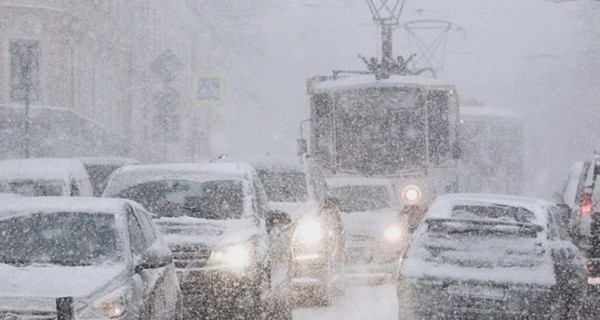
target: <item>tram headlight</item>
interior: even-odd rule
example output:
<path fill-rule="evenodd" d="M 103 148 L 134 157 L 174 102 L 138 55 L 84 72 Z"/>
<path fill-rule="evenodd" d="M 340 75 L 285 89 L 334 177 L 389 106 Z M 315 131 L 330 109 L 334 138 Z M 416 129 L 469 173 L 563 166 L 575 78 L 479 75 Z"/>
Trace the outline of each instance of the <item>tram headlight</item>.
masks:
<path fill-rule="evenodd" d="M 422 195 L 421 189 L 418 187 L 414 185 L 409 185 L 404 188 L 401 193 L 403 201 L 407 204 L 413 205 L 418 203 L 421 199 Z"/>

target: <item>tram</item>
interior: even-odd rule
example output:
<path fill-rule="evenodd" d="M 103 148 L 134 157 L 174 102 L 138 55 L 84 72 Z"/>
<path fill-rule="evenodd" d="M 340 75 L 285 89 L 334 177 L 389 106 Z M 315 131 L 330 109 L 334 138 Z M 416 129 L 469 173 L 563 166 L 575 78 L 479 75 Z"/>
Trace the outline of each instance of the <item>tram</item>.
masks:
<path fill-rule="evenodd" d="M 459 138 L 459 144 L 462 154 L 459 171 L 459 191 L 464 192 L 481 192 L 490 193 L 521 194 L 523 190 L 524 142 L 524 123 L 522 118 L 515 114 L 502 110 L 485 107 L 470 107 L 462 106 L 460 114 Z"/>

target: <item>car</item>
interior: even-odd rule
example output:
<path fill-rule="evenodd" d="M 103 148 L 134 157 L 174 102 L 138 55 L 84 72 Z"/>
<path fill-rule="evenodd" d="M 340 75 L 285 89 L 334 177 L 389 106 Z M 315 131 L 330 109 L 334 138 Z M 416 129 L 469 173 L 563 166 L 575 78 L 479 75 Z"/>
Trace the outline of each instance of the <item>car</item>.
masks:
<path fill-rule="evenodd" d="M 330 195 L 326 181 L 319 167 L 310 158 L 304 157 L 300 160 L 283 157 L 272 157 L 267 159 L 256 160 L 252 163 L 257 167 L 259 177 L 264 186 L 272 209 L 289 214 L 294 222 L 294 226 L 289 238 L 292 248 L 291 278 L 294 297 L 296 304 L 309 305 L 329 305 L 334 297 L 344 293 L 344 231 L 340 211 L 339 201 Z"/>
<path fill-rule="evenodd" d="M 19 201 L 3 202 L 0 210 L 0 319 L 67 319 L 57 314 L 55 298 L 70 297 L 73 301 L 67 311 L 73 310 L 76 319 L 125 319 L 129 320 L 156 319 L 180 319 L 180 309 L 181 294 L 175 271 L 172 254 L 147 212 L 141 205 L 127 200 L 90 198 L 42 197 L 28 198 L 24 197 Z"/>
<path fill-rule="evenodd" d="M 375 281 L 390 280 L 397 269 L 398 260 L 407 243 L 409 235 L 409 220 L 407 215 L 401 213 L 401 208 L 391 183 L 388 179 L 368 178 L 328 178 L 327 182 L 333 196 L 340 201 L 340 207 L 344 225 L 345 237 L 346 279 L 350 275 L 360 278 L 366 278 Z"/>
<path fill-rule="evenodd" d="M 185 319 L 208 318 L 229 319 L 240 316 L 245 319 L 255 319 L 257 315 L 268 314 L 268 319 L 291 319 L 293 312 L 286 299 L 286 277 L 273 277 L 273 267 L 279 263 L 270 254 L 269 230 L 276 227 L 270 215 L 266 195 L 253 167 L 243 163 L 215 163 L 211 164 L 177 164 L 128 166 L 121 169 L 111 178 L 102 196 L 131 199 L 142 204 L 156 216 L 155 220 L 174 253 L 177 270 L 184 298 Z M 277 218 L 283 221 L 284 216 L 278 213 Z"/>
<path fill-rule="evenodd" d="M 560 216 L 559 210 L 552 203 L 542 200 L 513 196 L 476 194 L 453 194 L 439 197 L 425 215 L 425 219 L 418 227 L 412 236 L 407 250 L 401 259 L 398 275 L 397 293 L 399 304 L 399 319 L 491 318 L 546 319 L 577 319 L 583 310 L 587 287 L 587 276 L 584 256 L 570 240 L 567 228 Z"/>
<path fill-rule="evenodd" d="M 112 174 L 120 168 L 127 165 L 132 165 L 139 164 L 138 160 L 126 158 L 110 158 L 90 157 L 85 158 L 77 158 L 82 163 L 86 170 L 93 188 L 93 192 L 94 196 L 99 197 L 101 196 L 107 184 L 111 174 Z"/>
<path fill-rule="evenodd" d="M 18 159 L 0 160 L 0 192 L 9 193 L 16 193 L 27 196 L 93 196 L 93 190 L 87 173 L 81 162 L 73 159 L 47 158 L 31 158 L 29 159 Z"/>
<path fill-rule="evenodd" d="M 594 204 L 593 197 L 596 187 L 596 183 L 600 174 L 600 155 L 594 155 L 584 161 L 577 178 L 578 179 L 570 184 L 577 186 L 574 188 L 572 187 L 567 190 L 571 194 L 565 193 L 567 197 L 574 198 L 573 204 L 566 203 L 567 206 L 572 206 L 568 218 L 570 229 L 575 241 L 582 250 L 587 251 L 591 249 L 591 237 L 596 233 L 600 233 L 600 230 L 592 230 L 592 222 L 594 214 L 593 210 Z M 569 199 L 565 201 L 572 202 Z M 575 175 L 573 172 L 571 175 Z"/>

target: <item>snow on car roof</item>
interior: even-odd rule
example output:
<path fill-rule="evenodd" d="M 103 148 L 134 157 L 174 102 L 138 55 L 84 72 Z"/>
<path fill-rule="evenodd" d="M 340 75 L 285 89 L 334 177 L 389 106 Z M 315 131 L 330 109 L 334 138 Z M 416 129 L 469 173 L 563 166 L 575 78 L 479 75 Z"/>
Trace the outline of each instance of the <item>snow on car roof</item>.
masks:
<path fill-rule="evenodd" d="M 256 168 L 260 170 L 281 171 L 304 171 L 305 166 L 303 161 L 301 157 L 297 156 L 256 156 L 254 157 L 245 157 L 244 160 L 245 161 L 252 164 Z"/>
<path fill-rule="evenodd" d="M 132 202 L 124 199 L 114 199 L 83 197 L 22 197 L 3 203 L 0 209 L 0 217 L 16 215 L 31 212 L 39 213 L 64 212 L 99 213 L 121 214 L 125 212 L 124 207 L 126 203 Z"/>
<path fill-rule="evenodd" d="M 64 181 L 73 175 L 79 178 L 83 178 L 88 179 L 88 174 L 80 161 L 73 159 L 49 158 L 34 158 L 30 159 L 20 159 L 0 160 L 0 179 L 8 180 L 23 179 L 60 180 Z"/>
<path fill-rule="evenodd" d="M 111 195 L 138 184 L 142 183 L 175 176 L 185 176 L 206 179 L 217 179 L 221 180 L 228 179 L 250 179 L 255 169 L 250 165 L 246 163 L 181 163 L 179 164 L 164 164 L 144 165 L 126 166 L 117 171 L 109 183 L 104 193 L 106 195 Z"/>
<path fill-rule="evenodd" d="M 137 164 L 141 163 L 138 160 L 130 158 L 108 157 L 85 157 L 83 158 L 75 158 L 85 165 L 116 165 Z"/>
<path fill-rule="evenodd" d="M 493 194 L 448 194 L 440 197 L 436 200 L 426 214 L 426 218 L 452 218 L 452 211 L 455 206 L 462 205 L 476 205 L 491 206 L 498 205 L 515 207 L 525 209 L 533 213 L 535 220 L 530 222 L 545 226 L 547 222 L 546 210 L 550 207 L 554 205 L 550 202 L 540 199 L 516 196 Z"/>
<path fill-rule="evenodd" d="M 326 179 L 328 186 L 332 187 L 357 186 L 382 186 L 391 187 L 391 183 L 388 179 L 378 178 L 366 178 L 344 177 L 336 177 L 334 178 L 328 178 Z"/>
<path fill-rule="evenodd" d="M 387 87 L 410 86 L 414 87 L 425 86 L 452 86 L 434 78 L 418 76 L 391 76 L 387 79 L 382 79 L 378 80 L 372 75 L 355 75 L 351 76 L 341 77 L 335 80 L 332 79 L 313 84 L 310 88 L 311 91 L 317 93 L 332 90 L 342 90 L 366 88 L 377 87 Z"/>

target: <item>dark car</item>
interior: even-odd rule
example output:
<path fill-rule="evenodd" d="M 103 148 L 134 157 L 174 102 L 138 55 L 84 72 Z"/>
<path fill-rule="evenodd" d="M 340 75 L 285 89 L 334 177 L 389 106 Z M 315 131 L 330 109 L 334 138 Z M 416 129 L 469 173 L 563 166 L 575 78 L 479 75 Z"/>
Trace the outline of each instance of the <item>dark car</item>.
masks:
<path fill-rule="evenodd" d="M 344 229 L 341 217 L 339 201 L 330 195 L 326 182 L 318 166 L 308 158 L 302 160 L 273 158 L 255 162 L 260 179 L 265 187 L 271 208 L 289 214 L 294 222 L 294 228 L 289 238 L 292 246 L 292 260 L 290 274 L 293 292 L 296 301 L 301 304 L 330 304 L 335 295 L 344 293 L 343 279 L 344 255 Z"/>
<path fill-rule="evenodd" d="M 587 277 L 583 255 L 570 240 L 567 230 L 556 207 L 546 201 L 520 197 L 492 195 L 455 194 L 440 197 L 427 212 L 425 219 L 412 236 L 409 247 L 401 259 L 397 290 L 399 305 L 399 319 L 481 319 L 485 318 L 536 319 L 577 319 L 586 297 Z"/>
<path fill-rule="evenodd" d="M 271 254 L 271 246 L 267 227 L 275 227 L 269 215 L 267 199 L 254 168 L 247 164 L 195 164 L 139 165 L 122 168 L 113 176 L 102 196 L 132 199 L 141 203 L 156 215 L 156 221 L 173 252 L 184 299 L 185 319 L 229 319 L 241 317 L 245 319 L 260 319 L 263 314 L 270 319 L 291 319 L 292 311 L 285 296 L 287 277 L 272 277 L 274 269 L 281 264 Z"/>
<path fill-rule="evenodd" d="M 88 174 L 93 190 L 93 195 L 97 197 L 101 196 L 112 174 L 120 168 L 129 165 L 140 164 L 137 160 L 126 158 L 99 158 L 92 157 L 88 158 L 80 158 L 78 159 L 84 166 Z"/>
<path fill-rule="evenodd" d="M 180 319 L 181 294 L 175 271 L 172 254 L 145 209 L 138 204 L 127 200 L 87 198 L 30 198 L 22 197 L 3 202 L 0 212 L 0 307 L 0 319 L 26 319 L 53 320 L 57 318 L 55 298 L 72 297 L 76 319 L 121 319 L 132 320 L 161 319 Z"/>

